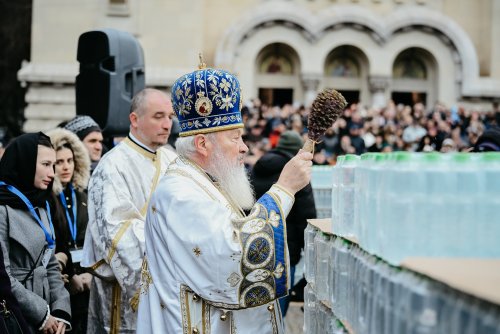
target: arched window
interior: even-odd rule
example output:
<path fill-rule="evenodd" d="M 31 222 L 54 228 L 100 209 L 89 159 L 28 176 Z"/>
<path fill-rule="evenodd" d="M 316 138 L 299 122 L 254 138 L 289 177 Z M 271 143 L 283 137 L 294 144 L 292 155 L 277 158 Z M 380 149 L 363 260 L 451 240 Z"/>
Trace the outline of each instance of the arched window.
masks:
<path fill-rule="evenodd" d="M 359 67 L 356 60 L 353 58 L 347 56 L 345 57 L 335 57 L 327 67 L 326 73 L 330 76 L 337 77 L 342 77 L 351 78 L 359 76 Z"/>
<path fill-rule="evenodd" d="M 270 54 L 265 57 L 261 63 L 260 70 L 261 73 L 274 74 L 293 74 L 293 66 L 291 60 L 286 57 L 282 55 Z"/>
<path fill-rule="evenodd" d="M 424 63 L 421 59 L 417 58 L 410 49 L 404 52 L 398 56 L 394 63 L 393 70 L 393 77 L 396 78 L 421 79 L 427 79 L 427 71 L 426 67 Z"/>
<path fill-rule="evenodd" d="M 300 61 L 297 52 L 290 46 L 284 43 L 276 42 L 267 45 L 260 50 L 255 60 L 255 68 L 257 73 L 255 81 L 258 92 L 258 96 L 264 105 L 272 106 L 290 104 L 299 96 L 301 89 L 301 82 L 299 77 L 300 69 Z"/>
<path fill-rule="evenodd" d="M 367 77 L 368 69 L 369 64 L 366 55 L 356 46 L 346 44 L 335 47 L 327 55 L 324 64 L 324 77 L 322 83 L 323 87 L 332 87 L 340 91 L 350 103 L 354 103 L 359 102 L 362 97 L 365 81 L 363 79 Z"/>
<path fill-rule="evenodd" d="M 392 70 L 393 71 L 391 99 L 397 104 L 412 105 L 420 101 L 426 105 L 434 103 L 436 95 L 437 89 L 435 84 L 437 76 L 437 64 L 433 55 L 427 50 L 417 47 L 411 47 L 404 50 L 397 55 L 394 61 Z"/>

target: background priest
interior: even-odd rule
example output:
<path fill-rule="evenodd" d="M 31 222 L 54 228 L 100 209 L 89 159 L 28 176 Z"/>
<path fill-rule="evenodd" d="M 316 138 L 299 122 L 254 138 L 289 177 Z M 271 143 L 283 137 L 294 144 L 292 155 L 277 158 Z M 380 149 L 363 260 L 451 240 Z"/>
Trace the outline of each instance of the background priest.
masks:
<path fill-rule="evenodd" d="M 130 117 L 131 126 L 129 135 L 101 159 L 90 180 L 88 195 L 89 221 L 84 246 L 82 266 L 87 267 L 97 277 L 92 282 L 89 308 L 88 333 L 135 333 L 137 316 L 136 309 L 139 295 L 141 267 L 145 249 L 144 240 L 144 225 L 148 203 L 160 177 L 165 171 L 169 163 L 176 157 L 175 153 L 161 147 L 167 143 L 172 123 L 173 110 L 169 97 L 163 92 L 153 89 L 145 89 L 137 94 L 132 101 Z"/>

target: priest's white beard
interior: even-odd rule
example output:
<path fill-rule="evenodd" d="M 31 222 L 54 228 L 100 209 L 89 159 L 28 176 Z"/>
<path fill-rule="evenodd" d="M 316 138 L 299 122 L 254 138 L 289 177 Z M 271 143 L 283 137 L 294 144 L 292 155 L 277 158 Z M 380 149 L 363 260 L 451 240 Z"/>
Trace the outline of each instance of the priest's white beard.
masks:
<path fill-rule="evenodd" d="M 229 195 L 232 201 L 243 209 L 251 209 L 255 203 L 255 196 L 247 173 L 244 166 L 239 164 L 240 159 L 233 161 L 227 158 L 225 154 L 217 144 L 216 148 L 210 160 L 210 170 L 207 171 L 219 182 L 221 188 Z"/>

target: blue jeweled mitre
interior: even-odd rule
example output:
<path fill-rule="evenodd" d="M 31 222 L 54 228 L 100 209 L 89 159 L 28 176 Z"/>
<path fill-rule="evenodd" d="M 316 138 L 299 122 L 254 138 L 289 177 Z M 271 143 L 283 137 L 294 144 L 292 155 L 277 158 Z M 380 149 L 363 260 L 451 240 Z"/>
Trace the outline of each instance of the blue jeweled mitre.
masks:
<path fill-rule="evenodd" d="M 180 137 L 190 136 L 201 133 L 207 133 L 244 127 L 241 114 L 241 93 L 239 81 L 235 76 L 223 70 L 208 68 L 202 68 L 193 72 L 184 75 L 176 80 L 172 87 L 171 93 L 173 108 L 178 118 L 180 126 Z"/>

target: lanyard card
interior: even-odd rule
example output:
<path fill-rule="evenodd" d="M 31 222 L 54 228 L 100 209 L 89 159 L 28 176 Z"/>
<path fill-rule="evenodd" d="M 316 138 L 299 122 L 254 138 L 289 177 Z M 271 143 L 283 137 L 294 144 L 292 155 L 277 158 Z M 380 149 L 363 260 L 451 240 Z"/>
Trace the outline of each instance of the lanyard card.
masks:
<path fill-rule="evenodd" d="M 53 248 L 46 248 L 43 255 L 42 260 L 42 264 L 44 268 L 47 268 L 47 266 L 51 258 L 53 250 Z"/>
<path fill-rule="evenodd" d="M 83 249 L 73 249 L 75 250 L 71 250 L 70 252 L 72 259 L 73 263 L 79 263 L 82 261 L 83 255 Z"/>

